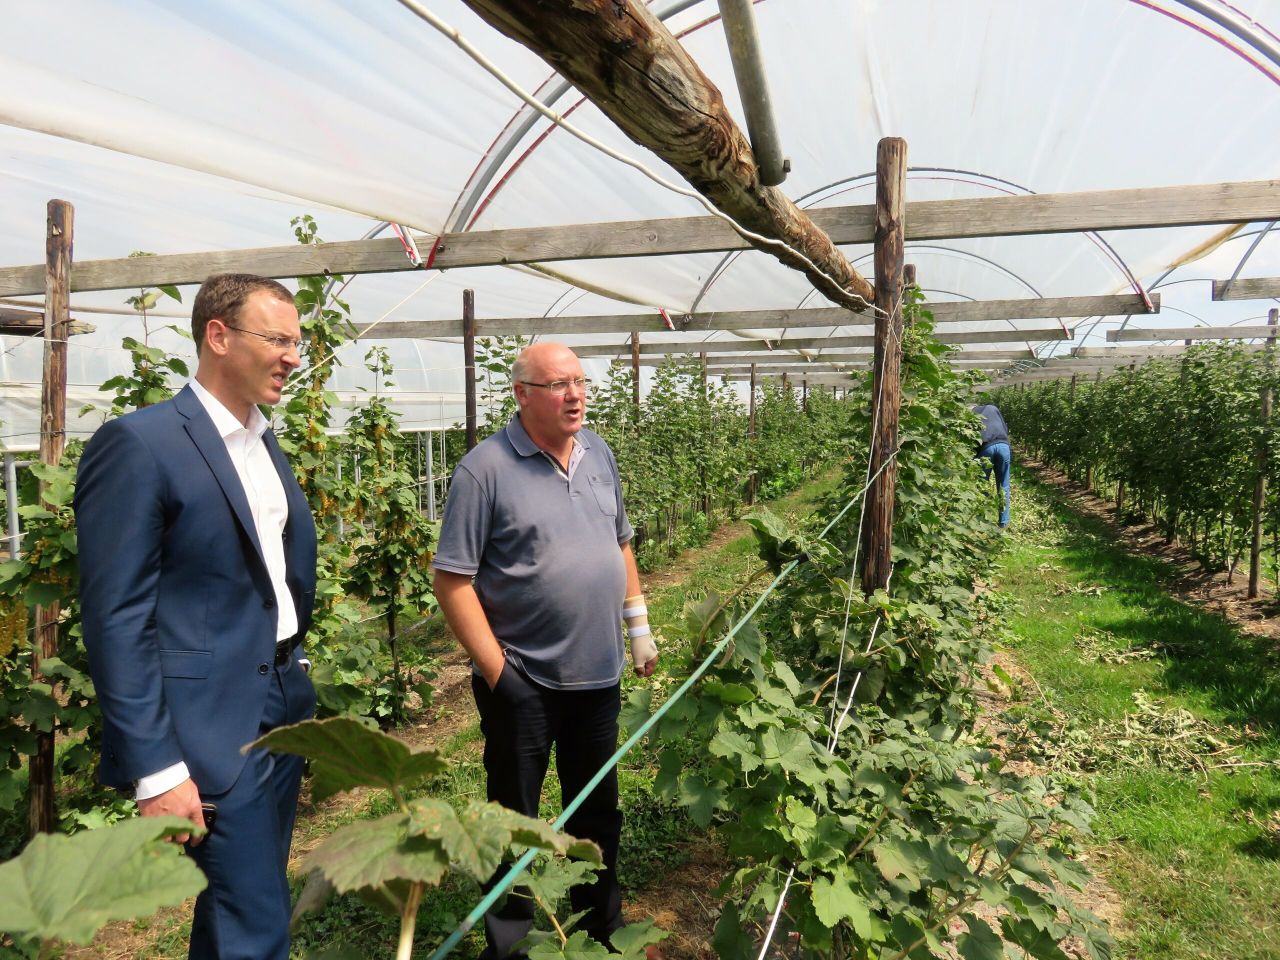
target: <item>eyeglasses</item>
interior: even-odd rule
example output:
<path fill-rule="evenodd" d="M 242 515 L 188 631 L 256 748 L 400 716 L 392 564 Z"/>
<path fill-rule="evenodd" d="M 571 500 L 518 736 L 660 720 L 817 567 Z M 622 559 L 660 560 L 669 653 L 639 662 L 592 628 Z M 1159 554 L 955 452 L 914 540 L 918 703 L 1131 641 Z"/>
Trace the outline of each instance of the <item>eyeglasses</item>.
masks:
<path fill-rule="evenodd" d="M 276 348 L 282 350 L 292 349 L 300 352 L 306 340 L 280 335 L 265 334 L 224 323 L 225 327 L 232 330 L 261 338 Z"/>
<path fill-rule="evenodd" d="M 519 382 L 525 385 L 547 389 L 552 395 L 561 396 L 566 394 L 571 386 L 579 388 L 585 392 L 590 388 L 592 382 L 589 378 L 579 377 L 571 379 L 553 381 L 548 383 L 539 383 L 521 380 Z"/>

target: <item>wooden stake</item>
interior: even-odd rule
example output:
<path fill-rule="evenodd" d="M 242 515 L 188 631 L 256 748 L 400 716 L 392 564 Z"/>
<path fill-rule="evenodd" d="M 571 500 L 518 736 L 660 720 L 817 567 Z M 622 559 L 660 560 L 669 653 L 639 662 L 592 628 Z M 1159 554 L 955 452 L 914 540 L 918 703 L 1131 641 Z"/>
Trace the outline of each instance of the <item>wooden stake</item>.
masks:
<path fill-rule="evenodd" d="M 634 415 L 638 424 L 640 417 L 640 337 L 638 332 L 632 331 L 631 336 L 632 394 Z"/>
<path fill-rule="evenodd" d="M 875 361 L 872 391 L 872 431 L 869 473 L 872 478 L 866 496 L 865 513 L 861 536 L 862 566 L 861 585 L 865 595 L 887 587 L 892 569 L 892 539 L 896 473 L 897 432 L 901 394 L 900 370 L 903 323 L 901 314 L 904 261 L 904 196 L 907 160 L 907 143 L 899 138 L 884 138 L 878 143 L 877 160 L 875 245 L 874 249 L 876 326 Z"/>
<path fill-rule="evenodd" d="M 802 411 L 807 413 L 808 385 L 808 379 L 804 378 L 802 381 Z"/>
<path fill-rule="evenodd" d="M 70 321 L 69 310 L 70 275 L 73 256 L 74 208 L 68 201 L 52 200 L 47 205 L 45 306 L 44 315 L 44 354 L 41 405 L 40 461 L 45 465 L 58 465 L 65 447 L 65 415 L 67 388 L 67 340 Z M 30 834 L 53 832 L 56 827 L 54 792 L 56 729 L 45 732 L 33 729 L 36 739 L 36 750 L 29 759 L 28 820 Z M 58 655 L 60 604 L 56 600 L 35 609 L 35 640 L 32 651 L 32 681 L 42 681 L 41 662 Z M 42 481 L 39 488 L 42 497 L 47 485 Z"/>
<path fill-rule="evenodd" d="M 1261 571 L 1262 525 L 1265 497 L 1267 462 L 1267 446 L 1266 442 L 1272 410 L 1272 392 L 1268 383 L 1260 388 L 1259 420 L 1262 428 L 1260 441 L 1256 454 L 1256 477 L 1252 508 L 1252 534 L 1250 550 L 1250 565 L 1247 597 L 1252 598 L 1258 597 Z M 1266 376 L 1270 377 L 1274 366 L 1275 354 L 1275 338 L 1267 341 L 1266 362 Z M 1268 325 L 1275 327 L 1280 317 L 1280 310 L 1273 308 L 1269 311 Z"/>
<path fill-rule="evenodd" d="M 465 388 L 466 447 L 468 451 L 474 448 L 477 442 L 477 414 L 475 345 L 476 327 L 474 305 L 474 289 L 463 289 L 463 337 Z"/>

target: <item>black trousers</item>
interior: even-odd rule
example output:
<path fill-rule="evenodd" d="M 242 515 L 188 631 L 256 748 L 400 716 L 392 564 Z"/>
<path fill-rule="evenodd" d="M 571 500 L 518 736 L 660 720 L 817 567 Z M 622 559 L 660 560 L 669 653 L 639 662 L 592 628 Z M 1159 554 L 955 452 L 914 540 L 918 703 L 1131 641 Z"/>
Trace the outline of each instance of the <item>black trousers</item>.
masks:
<path fill-rule="evenodd" d="M 536 684 L 508 662 L 492 692 L 481 677 L 473 675 L 472 686 L 481 720 L 488 800 L 536 818 L 551 750 L 555 745 L 562 806 L 570 802 L 617 749 L 620 685 L 588 691 L 557 691 Z M 595 841 L 602 849 L 605 867 L 593 882 L 570 889 L 571 911 L 588 911 L 580 927 L 606 945 L 610 935 L 623 925 L 617 863 L 622 816 L 619 806 L 616 766 L 608 773 L 564 826 L 570 835 Z M 501 906 L 485 916 L 488 947 L 482 955 L 485 960 L 503 960 L 514 955 L 511 948 L 530 931 L 536 909 L 524 888 L 516 887 Z M 507 870 L 503 866 L 488 883 L 491 887 Z"/>

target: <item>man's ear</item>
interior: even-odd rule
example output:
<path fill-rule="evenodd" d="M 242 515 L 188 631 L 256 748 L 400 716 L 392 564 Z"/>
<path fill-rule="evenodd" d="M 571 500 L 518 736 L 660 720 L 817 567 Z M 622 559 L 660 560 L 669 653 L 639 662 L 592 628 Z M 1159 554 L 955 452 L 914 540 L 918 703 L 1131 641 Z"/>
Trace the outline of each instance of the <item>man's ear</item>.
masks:
<path fill-rule="evenodd" d="M 206 326 L 204 333 L 204 342 L 201 354 L 208 352 L 218 356 L 225 356 L 229 349 L 229 340 L 231 332 L 221 318 L 214 317 L 210 319 Z"/>

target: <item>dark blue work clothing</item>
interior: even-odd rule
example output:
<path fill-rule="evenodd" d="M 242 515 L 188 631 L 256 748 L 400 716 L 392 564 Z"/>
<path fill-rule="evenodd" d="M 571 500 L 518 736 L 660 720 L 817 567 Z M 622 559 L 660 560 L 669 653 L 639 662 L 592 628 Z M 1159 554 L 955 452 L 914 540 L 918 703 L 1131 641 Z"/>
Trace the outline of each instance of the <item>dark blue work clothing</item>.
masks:
<path fill-rule="evenodd" d="M 1007 442 L 997 442 L 984 446 L 979 452 L 979 456 L 984 459 L 984 476 L 989 478 L 994 471 L 996 485 L 1001 497 L 1001 506 L 999 523 L 1000 527 L 1007 527 L 1010 521 L 1011 494 L 1010 485 L 1011 459 L 1011 448 Z"/>

